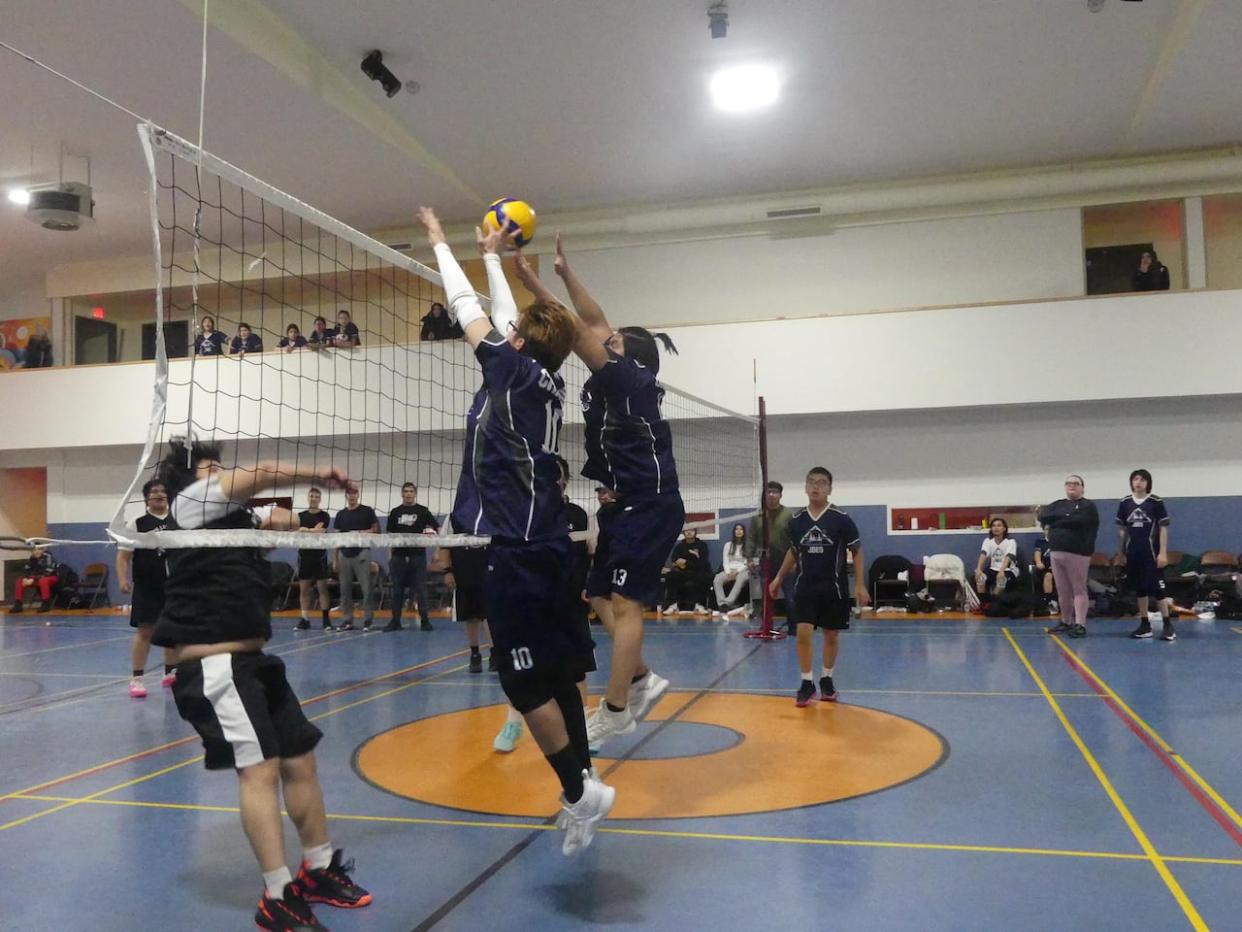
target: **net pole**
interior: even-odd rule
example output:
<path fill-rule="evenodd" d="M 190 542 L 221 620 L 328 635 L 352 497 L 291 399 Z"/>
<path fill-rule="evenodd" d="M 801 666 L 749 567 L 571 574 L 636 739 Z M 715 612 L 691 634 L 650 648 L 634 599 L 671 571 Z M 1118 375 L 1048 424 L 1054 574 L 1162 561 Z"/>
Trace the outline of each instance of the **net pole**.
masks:
<path fill-rule="evenodd" d="M 766 400 L 762 395 L 758 399 L 758 422 L 760 493 L 759 505 L 762 531 L 762 553 L 761 568 L 763 605 L 759 627 L 745 632 L 743 636 L 749 639 L 782 640 L 788 635 L 784 632 L 773 629 L 772 621 L 774 609 L 774 600 L 770 594 L 769 587 L 774 574 L 770 556 L 771 530 L 769 514 L 766 504 L 767 484 L 769 480 L 768 459 Z"/>

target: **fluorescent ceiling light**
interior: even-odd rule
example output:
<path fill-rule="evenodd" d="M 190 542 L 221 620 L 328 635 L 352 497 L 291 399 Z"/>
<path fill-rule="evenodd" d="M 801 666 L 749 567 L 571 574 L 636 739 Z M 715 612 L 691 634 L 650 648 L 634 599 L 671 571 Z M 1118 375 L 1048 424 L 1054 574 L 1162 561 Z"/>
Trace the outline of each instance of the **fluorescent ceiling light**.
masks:
<path fill-rule="evenodd" d="M 779 95 L 779 79 L 774 68 L 762 65 L 744 65 L 720 70 L 710 80 L 710 91 L 716 107 L 727 112 L 742 112 L 757 109 L 774 103 Z"/>
<path fill-rule="evenodd" d="M 12 203 L 23 206 L 29 205 L 30 199 L 30 192 L 24 188 L 11 188 L 8 192 L 8 198 Z"/>

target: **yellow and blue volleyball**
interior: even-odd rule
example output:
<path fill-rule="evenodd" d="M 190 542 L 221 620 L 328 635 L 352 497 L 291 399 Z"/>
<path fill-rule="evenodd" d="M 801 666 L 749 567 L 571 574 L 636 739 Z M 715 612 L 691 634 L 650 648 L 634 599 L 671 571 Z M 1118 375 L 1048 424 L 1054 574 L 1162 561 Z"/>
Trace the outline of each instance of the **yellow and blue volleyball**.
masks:
<path fill-rule="evenodd" d="M 483 229 L 488 230 L 498 229 L 510 233 L 518 233 L 513 242 L 519 247 L 523 247 L 532 240 L 536 230 L 536 212 L 526 201 L 505 197 L 496 200 L 490 204 L 483 220 Z"/>

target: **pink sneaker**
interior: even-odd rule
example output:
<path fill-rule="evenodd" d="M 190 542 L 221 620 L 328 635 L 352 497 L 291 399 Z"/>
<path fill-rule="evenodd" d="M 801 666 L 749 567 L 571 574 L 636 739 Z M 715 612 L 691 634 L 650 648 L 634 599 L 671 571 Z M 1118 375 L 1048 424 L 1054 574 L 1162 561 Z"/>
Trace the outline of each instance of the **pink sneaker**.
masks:
<path fill-rule="evenodd" d="M 176 680 L 176 673 L 175 669 L 173 671 L 167 674 L 162 678 L 161 683 L 164 688 L 171 688 L 174 684 Z"/>
<path fill-rule="evenodd" d="M 145 698 L 147 695 L 147 690 L 140 679 L 135 678 L 130 681 L 129 688 L 129 694 L 131 698 Z"/>

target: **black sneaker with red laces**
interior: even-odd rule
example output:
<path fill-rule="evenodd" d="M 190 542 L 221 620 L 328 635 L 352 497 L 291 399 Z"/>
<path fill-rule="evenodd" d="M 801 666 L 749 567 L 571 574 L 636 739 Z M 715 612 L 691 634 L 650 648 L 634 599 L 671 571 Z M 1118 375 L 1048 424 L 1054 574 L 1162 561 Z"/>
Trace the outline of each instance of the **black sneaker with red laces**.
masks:
<path fill-rule="evenodd" d="M 327 928 L 316 919 L 297 881 L 285 885 L 282 898 L 275 898 L 264 892 L 255 915 L 256 926 L 260 929 L 275 932 L 328 932 Z"/>
<path fill-rule="evenodd" d="M 324 903 L 335 907 L 348 909 L 365 907 L 372 902 L 372 894 L 354 883 L 349 874 L 354 870 L 354 859 L 342 863 L 342 849 L 335 849 L 328 867 L 320 869 L 309 869 L 304 861 L 296 879 L 306 900 L 311 903 Z"/>

